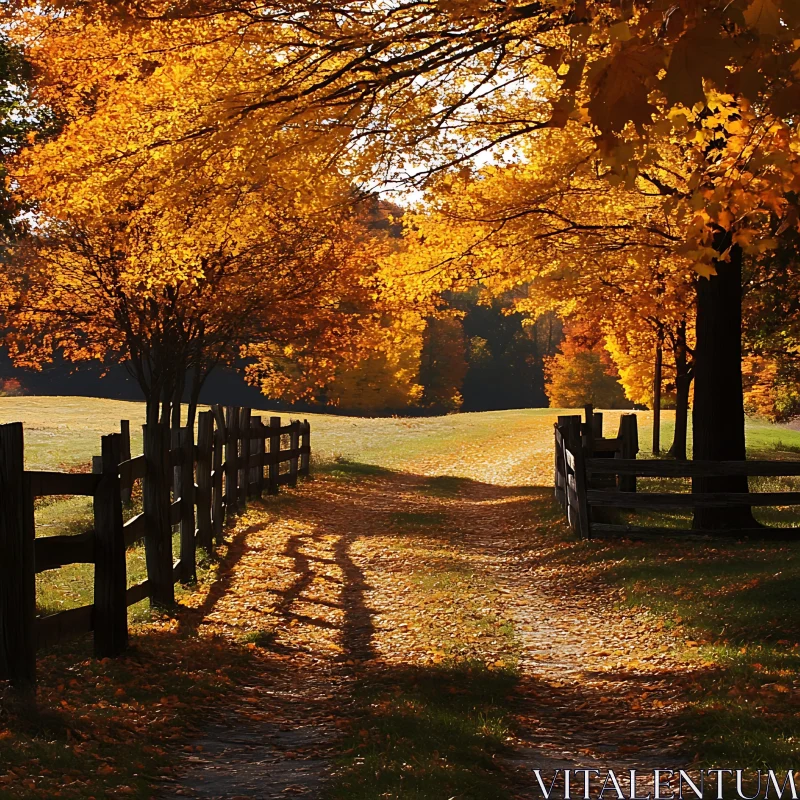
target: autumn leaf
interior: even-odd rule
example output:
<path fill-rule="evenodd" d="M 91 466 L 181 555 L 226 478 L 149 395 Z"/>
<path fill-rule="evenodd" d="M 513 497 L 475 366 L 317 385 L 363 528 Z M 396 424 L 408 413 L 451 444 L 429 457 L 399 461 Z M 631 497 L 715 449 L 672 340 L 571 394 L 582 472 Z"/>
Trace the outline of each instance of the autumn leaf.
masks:
<path fill-rule="evenodd" d="M 744 17 L 748 25 L 756 30 L 763 35 L 776 35 L 781 29 L 781 10 L 775 2 L 775 0 L 752 0 L 744 11 Z"/>
<path fill-rule="evenodd" d="M 726 64 L 733 50 L 729 42 L 719 35 L 719 30 L 710 23 L 701 23 L 687 30 L 674 45 L 670 56 L 666 74 L 660 83 L 670 105 L 681 104 L 691 109 L 697 102 L 705 102 L 706 98 L 703 83 L 704 79 L 711 80 L 719 87 L 724 87 L 728 76 Z"/>
<path fill-rule="evenodd" d="M 648 98 L 656 75 L 663 64 L 663 51 L 657 47 L 643 45 L 636 42 L 626 42 L 614 55 L 593 64 L 589 76 L 592 94 L 588 107 L 592 121 L 603 131 L 620 132 L 630 120 L 640 129 L 652 123 L 652 115 L 657 111 Z"/>

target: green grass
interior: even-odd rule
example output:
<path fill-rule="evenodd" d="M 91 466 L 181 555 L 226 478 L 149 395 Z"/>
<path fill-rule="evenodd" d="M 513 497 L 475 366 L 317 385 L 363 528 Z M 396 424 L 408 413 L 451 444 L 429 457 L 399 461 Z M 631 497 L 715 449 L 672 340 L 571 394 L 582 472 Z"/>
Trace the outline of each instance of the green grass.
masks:
<path fill-rule="evenodd" d="M 512 695 L 517 679 L 513 670 L 489 669 L 483 663 L 462 663 L 421 668 L 403 667 L 361 681 L 354 694 L 363 698 L 364 715 L 359 723 L 364 727 L 350 735 L 344 746 L 351 755 L 343 760 L 343 771 L 329 797 L 339 800 L 373 800 L 382 796 L 416 800 L 455 797 L 473 800 L 503 800 L 512 796 L 499 778 L 493 756 L 504 751 L 513 705 Z"/>
<path fill-rule="evenodd" d="M 429 617 L 418 631 L 417 647 L 424 646 L 433 654 L 428 666 L 396 664 L 372 669 L 367 663 L 352 694 L 359 699 L 358 723 L 346 739 L 336 778 L 327 795 L 332 800 L 371 800 L 385 796 L 414 800 L 457 797 L 466 800 L 503 800 L 513 797 L 495 762 L 495 756 L 504 752 L 513 731 L 514 691 L 518 681 L 517 646 L 513 624 L 485 608 L 487 594 L 493 591 L 493 583 L 454 553 L 436 555 L 438 544 L 417 540 L 418 554 L 428 554 L 406 578 L 416 604 L 450 608 L 452 612 L 444 628 Z M 492 641 L 498 659 L 488 662 L 475 641 Z M 433 520 L 424 529 L 432 536 L 442 528 Z"/>
<path fill-rule="evenodd" d="M 442 475 L 444 476 L 435 476 L 427 479 L 419 490 L 425 494 L 434 497 L 442 497 L 444 498 L 457 496 L 463 490 L 465 483 L 464 479 L 452 476 Z"/>
<path fill-rule="evenodd" d="M 324 473 L 338 479 L 356 481 L 366 477 L 378 477 L 390 474 L 391 471 L 375 465 L 355 462 L 340 456 L 328 461 L 319 460 L 314 466 L 314 473 Z"/>
<path fill-rule="evenodd" d="M 800 581 L 800 542 L 788 544 L 752 543 L 693 543 L 677 540 L 666 543 L 589 543 L 564 561 L 575 559 L 595 564 L 603 570 L 604 580 L 622 590 L 624 606 L 642 609 L 674 633 L 677 641 L 691 643 L 682 650 L 686 662 L 697 670 L 689 687 L 690 703 L 680 723 L 690 736 L 691 751 L 698 754 L 698 766 L 717 766 L 726 762 L 741 767 L 794 768 L 800 740 L 800 595 L 795 589 Z"/>
<path fill-rule="evenodd" d="M 94 567 L 90 564 L 72 564 L 57 569 L 39 573 L 36 580 L 37 594 L 37 611 L 41 616 L 93 603 L 94 581 Z M 147 578 L 144 544 L 140 543 L 128 549 L 126 556 L 128 585 L 132 586 Z M 150 611 L 147 601 L 143 601 L 129 608 L 130 620 L 137 621 L 148 618 Z M 211 563 L 204 551 L 198 549 L 197 556 L 198 578 L 211 567 Z M 173 552 L 177 558 L 180 547 L 180 534 L 176 531 L 173 535 Z M 176 595 L 180 598 L 181 586 L 176 584 Z"/>

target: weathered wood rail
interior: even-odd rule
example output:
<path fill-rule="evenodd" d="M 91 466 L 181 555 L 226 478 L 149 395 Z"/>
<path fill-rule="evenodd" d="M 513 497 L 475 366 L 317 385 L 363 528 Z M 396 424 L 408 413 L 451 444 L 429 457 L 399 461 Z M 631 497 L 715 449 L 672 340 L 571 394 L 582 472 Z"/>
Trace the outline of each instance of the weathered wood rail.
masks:
<path fill-rule="evenodd" d="M 736 476 L 753 477 L 800 477 L 800 462 L 738 461 L 639 460 L 635 458 L 638 447 L 635 415 L 623 415 L 618 438 L 602 440 L 602 420 L 587 406 L 587 421 L 583 422 L 580 416 L 560 417 L 555 427 L 555 492 L 573 530 L 583 538 L 609 537 L 700 536 L 719 535 L 740 537 L 755 536 L 774 539 L 795 539 L 800 533 L 799 529 L 767 527 L 712 530 L 634 525 L 606 519 L 607 510 L 625 511 L 648 510 L 664 511 L 703 508 L 735 508 L 800 506 L 800 491 L 762 492 L 637 492 L 637 478 L 678 478 L 691 479 Z"/>
<path fill-rule="evenodd" d="M 0 677 L 22 687 L 34 685 L 37 649 L 92 631 L 97 657 L 116 656 L 126 648 L 128 636 L 127 607 L 148 598 L 153 605 L 168 606 L 174 603 L 174 582 L 190 583 L 196 579 L 197 546 L 210 553 L 222 542 L 226 520 L 245 508 L 248 500 L 279 491 L 280 486 L 296 487 L 299 477 L 310 474 L 310 423 L 297 421 L 282 426 L 280 417 L 270 417 L 268 425 L 247 409 L 230 406 L 223 411 L 219 406 L 198 414 L 196 443 L 193 427 L 170 432 L 164 425 L 144 426 L 144 454 L 131 458 L 129 422 L 122 420 L 120 433 L 101 437 L 101 455 L 93 458 L 92 473 L 67 473 L 24 470 L 24 431 L 21 423 L 0 425 Z M 36 573 L 76 563 L 95 564 L 93 603 L 42 617 L 36 615 Z M 33 502 L 38 496 L 92 496 L 94 524 L 92 529 L 76 535 L 36 537 Z M 148 579 L 128 587 L 125 551 L 143 540 Z M 143 511 L 123 523 L 123 505 L 130 502 L 135 481 L 142 481 Z M 180 528 L 179 558 L 174 559 L 172 542 L 174 525 Z"/>

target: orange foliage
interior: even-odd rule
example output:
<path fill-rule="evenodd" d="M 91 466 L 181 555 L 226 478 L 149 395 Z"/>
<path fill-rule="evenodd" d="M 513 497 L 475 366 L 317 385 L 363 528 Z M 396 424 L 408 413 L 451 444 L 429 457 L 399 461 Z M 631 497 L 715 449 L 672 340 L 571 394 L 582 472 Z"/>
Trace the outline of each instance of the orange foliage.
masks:
<path fill-rule="evenodd" d="M 587 404 L 591 404 L 598 408 L 630 408 L 619 380 L 619 375 L 606 350 L 602 334 L 592 325 L 576 324 L 566 330 L 566 336 L 560 347 L 560 352 L 546 361 L 546 391 L 550 401 L 550 406 L 556 408 L 580 408 Z"/>

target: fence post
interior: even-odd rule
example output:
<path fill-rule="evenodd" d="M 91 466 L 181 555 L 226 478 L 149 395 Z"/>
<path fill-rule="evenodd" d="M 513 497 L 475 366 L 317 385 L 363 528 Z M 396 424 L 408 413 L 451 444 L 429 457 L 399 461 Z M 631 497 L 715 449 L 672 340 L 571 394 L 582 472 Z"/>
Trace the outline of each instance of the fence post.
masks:
<path fill-rule="evenodd" d="M 562 434 L 562 450 L 564 458 L 563 466 L 565 479 L 566 507 L 567 515 L 570 526 L 575 533 L 579 533 L 579 511 L 577 504 L 574 508 L 570 492 L 570 467 L 567 453 L 572 453 L 573 447 L 573 442 L 581 443 L 581 417 L 577 415 L 571 415 L 558 418 L 563 421 Z M 575 480 L 574 493 L 577 501 L 577 483 L 576 472 L 573 468 L 572 475 Z"/>
<path fill-rule="evenodd" d="M 122 434 L 114 434 L 101 437 L 102 464 L 101 477 L 93 496 L 95 545 L 94 603 L 93 615 L 94 651 L 97 658 L 113 657 L 122 653 L 127 647 L 128 637 L 126 587 L 127 587 L 126 552 L 123 528 L 121 486 L 118 470 L 121 459 Z"/>
<path fill-rule="evenodd" d="M 128 462 L 131 458 L 130 420 L 120 420 L 120 425 L 121 433 L 119 462 Z M 133 482 L 129 466 L 121 476 L 120 474 L 121 487 L 120 491 L 123 504 L 129 505 L 131 501 Z"/>
<path fill-rule="evenodd" d="M 289 463 L 289 487 L 296 488 L 298 480 L 299 456 L 300 428 L 301 423 L 296 420 L 290 423 L 290 452 L 292 453 Z"/>
<path fill-rule="evenodd" d="M 280 434 L 281 418 L 277 416 L 270 417 L 269 456 L 269 488 L 268 490 L 270 494 L 277 494 L 279 490 L 280 450 Z"/>
<path fill-rule="evenodd" d="M 172 533 L 170 521 L 169 453 L 170 431 L 168 426 L 159 423 L 143 425 L 144 440 L 145 472 L 143 498 L 145 521 L 145 551 L 151 605 L 168 607 L 174 605 L 174 594 L 172 552 Z"/>
<path fill-rule="evenodd" d="M 614 457 L 631 460 L 636 459 L 638 452 L 638 420 L 636 414 L 625 414 L 620 417 L 620 427 L 618 436 L 621 441 L 621 446 Z M 619 475 L 618 480 L 619 491 L 636 492 L 637 486 L 637 480 L 635 475 Z"/>
<path fill-rule="evenodd" d="M 211 555 L 213 544 L 211 506 L 212 508 L 212 460 L 214 417 L 212 410 L 198 413 L 197 467 L 196 465 L 197 487 L 196 496 L 197 512 L 198 544 Z"/>
<path fill-rule="evenodd" d="M 594 412 L 592 416 L 592 431 L 595 439 L 603 439 L 603 413 L 598 412 Z"/>
<path fill-rule="evenodd" d="M 180 455 L 170 472 L 170 484 L 172 492 L 172 502 L 176 501 L 179 496 L 179 491 L 181 464 Z M 170 451 L 179 451 L 181 447 L 181 428 L 170 428 L 169 438 L 170 446 Z M 168 460 L 169 465 L 173 463 L 173 457 L 172 452 L 169 453 Z"/>
<path fill-rule="evenodd" d="M 250 481 L 251 423 L 250 425 L 251 413 L 251 408 L 240 408 L 239 432 L 241 441 L 241 456 L 239 474 L 239 483 L 238 508 L 243 511 L 247 505 L 247 500 L 250 494 L 249 487 Z"/>
<path fill-rule="evenodd" d="M 33 515 L 33 500 L 29 478 L 24 473 L 24 448 L 23 427 L 21 423 L 0 425 L 0 679 L 8 679 L 16 689 L 28 694 L 33 691 L 36 669 L 35 608 L 35 531 Z"/>
<path fill-rule="evenodd" d="M 194 426 L 187 426 L 179 429 L 180 437 L 180 465 L 178 491 L 180 498 L 180 581 L 185 584 L 196 582 L 196 540 L 194 502 Z"/>
<path fill-rule="evenodd" d="M 301 439 L 300 472 L 300 476 L 308 477 L 310 473 L 310 458 L 311 448 L 310 439 L 310 424 L 308 420 L 304 420 L 301 430 Z"/>
<path fill-rule="evenodd" d="M 263 493 L 263 481 L 264 451 L 265 445 L 263 424 L 261 416 L 251 416 L 251 428 L 253 436 L 252 440 L 255 444 L 251 446 L 251 453 L 256 456 L 257 465 L 251 468 L 251 476 L 254 487 L 252 491 L 253 496 L 260 499 Z"/>
<path fill-rule="evenodd" d="M 554 426 L 554 448 L 555 452 L 554 471 L 554 480 L 555 498 L 566 512 L 568 502 L 567 487 L 567 478 L 565 470 L 564 441 L 566 434 L 566 426 L 565 417 L 559 416 L 558 421 Z"/>
<path fill-rule="evenodd" d="M 591 539 L 591 525 L 589 508 L 587 498 L 587 490 L 585 453 L 580 436 L 572 435 L 570 443 L 575 462 L 575 478 L 578 507 L 578 517 L 577 521 L 578 531 L 582 539 Z"/>
<path fill-rule="evenodd" d="M 585 419 L 581 426 L 582 437 L 581 437 L 583 445 L 585 446 L 590 457 L 594 452 L 594 440 L 595 436 L 594 421 L 594 412 L 592 404 L 585 404 L 584 409 Z"/>
<path fill-rule="evenodd" d="M 239 412 L 236 407 L 228 406 L 225 410 L 225 508 L 225 512 L 227 521 L 237 511 L 238 491 L 238 422 Z"/>
<path fill-rule="evenodd" d="M 213 433 L 212 478 L 212 523 L 215 543 L 219 545 L 223 543 L 224 519 L 223 474 L 223 448 L 226 429 L 218 427 Z"/>

